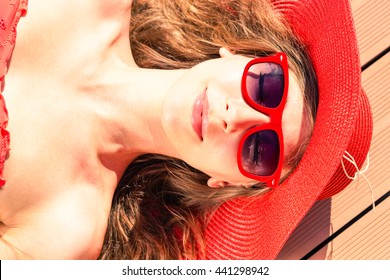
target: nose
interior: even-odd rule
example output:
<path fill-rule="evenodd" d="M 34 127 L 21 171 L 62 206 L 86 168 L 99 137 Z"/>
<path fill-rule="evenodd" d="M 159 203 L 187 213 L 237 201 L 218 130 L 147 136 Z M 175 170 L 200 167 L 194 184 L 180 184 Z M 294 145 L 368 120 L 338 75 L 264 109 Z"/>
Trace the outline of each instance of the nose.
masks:
<path fill-rule="evenodd" d="M 254 109 L 247 104 L 246 104 L 244 100 L 240 99 L 229 99 L 226 103 L 226 109 L 224 119 L 224 128 L 226 133 L 231 133 L 235 132 L 239 130 L 247 130 L 252 127 L 256 125 L 265 124 L 270 122 L 270 117 L 263 113 Z"/>

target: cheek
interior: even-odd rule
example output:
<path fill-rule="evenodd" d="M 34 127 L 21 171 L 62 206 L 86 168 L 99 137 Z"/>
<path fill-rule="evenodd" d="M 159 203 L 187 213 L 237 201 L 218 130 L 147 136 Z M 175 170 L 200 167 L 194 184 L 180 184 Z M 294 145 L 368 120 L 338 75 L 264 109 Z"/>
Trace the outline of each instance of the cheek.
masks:
<path fill-rule="evenodd" d="M 241 175 L 237 165 L 237 149 L 233 143 L 229 143 L 227 140 L 216 145 L 215 143 L 202 150 L 202 152 L 197 155 L 197 161 L 199 165 L 198 169 L 202 171 L 210 176 L 226 181 L 230 181 L 233 179 L 237 179 L 238 175 Z"/>

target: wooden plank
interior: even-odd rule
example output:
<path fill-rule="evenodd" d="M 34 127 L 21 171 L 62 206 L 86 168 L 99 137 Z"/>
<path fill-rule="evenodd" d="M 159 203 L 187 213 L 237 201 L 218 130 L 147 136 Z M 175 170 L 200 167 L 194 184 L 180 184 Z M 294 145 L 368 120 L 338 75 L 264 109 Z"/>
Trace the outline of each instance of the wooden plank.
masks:
<path fill-rule="evenodd" d="M 362 66 L 376 55 L 385 49 L 390 45 L 390 0 L 352 0 L 351 4 L 359 46 Z"/>
<path fill-rule="evenodd" d="M 370 168 L 366 174 L 373 188 L 374 198 L 378 198 L 390 189 L 390 175 L 388 171 L 390 168 L 390 161 L 388 160 L 390 156 L 390 127 L 390 80 L 387 78 L 390 77 L 390 54 L 386 55 L 363 73 L 362 78 L 362 82 L 370 101 L 373 111 L 374 125 L 373 138 L 370 153 Z M 371 193 L 368 184 L 361 179 L 354 183 L 338 196 L 333 199 L 332 214 L 332 221 L 338 225 L 340 219 L 344 219 L 343 216 L 350 212 L 349 216 L 354 216 L 362 209 L 357 209 L 357 204 L 361 204 L 366 206 L 371 203 Z"/>
<path fill-rule="evenodd" d="M 390 199 L 386 199 L 383 203 L 376 208 L 375 212 L 372 211 L 360 219 L 346 231 L 337 238 L 331 244 L 329 253 L 332 257 L 332 259 L 350 259 L 357 260 L 364 259 L 368 260 L 377 259 L 390 259 Z"/>
<path fill-rule="evenodd" d="M 373 193 L 371 195 L 369 184 L 361 177 L 359 181 L 354 182 L 350 187 L 332 200 L 331 217 L 332 224 L 335 228 L 339 228 L 356 215 L 363 209 L 371 204 L 373 194 L 374 200 L 387 193 L 390 189 L 390 160 L 390 140 L 390 99 L 390 53 L 363 72 L 362 79 L 363 86 L 367 93 L 373 110 L 374 124 L 374 128 L 372 144 L 370 151 L 370 167 L 366 175 L 373 189 Z M 369 213 L 347 231 L 334 240 L 333 245 L 333 259 L 371 259 L 380 256 L 390 260 L 390 234 L 381 234 L 384 232 L 390 233 L 390 197 L 386 202 L 378 207 L 376 212 Z M 379 248 L 377 244 L 382 244 L 384 248 Z M 363 238 L 367 241 L 361 244 Z"/>

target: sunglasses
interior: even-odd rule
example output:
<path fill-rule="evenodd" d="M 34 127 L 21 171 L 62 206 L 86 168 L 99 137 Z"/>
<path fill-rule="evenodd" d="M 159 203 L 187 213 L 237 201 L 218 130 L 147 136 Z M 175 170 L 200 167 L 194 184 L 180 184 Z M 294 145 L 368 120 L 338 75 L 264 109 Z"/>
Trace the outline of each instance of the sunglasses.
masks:
<path fill-rule="evenodd" d="M 242 78 L 241 85 L 242 96 L 246 103 L 254 109 L 267 115 L 270 117 L 270 122 L 253 127 L 245 133 L 239 144 L 237 160 L 239 169 L 243 175 L 254 180 L 264 182 L 270 187 L 276 187 L 280 179 L 283 164 L 284 150 L 284 146 L 282 128 L 282 116 L 287 98 L 288 90 L 288 68 L 287 57 L 285 53 L 277 53 L 276 55 L 267 57 L 256 58 L 250 61 L 245 67 Z"/>

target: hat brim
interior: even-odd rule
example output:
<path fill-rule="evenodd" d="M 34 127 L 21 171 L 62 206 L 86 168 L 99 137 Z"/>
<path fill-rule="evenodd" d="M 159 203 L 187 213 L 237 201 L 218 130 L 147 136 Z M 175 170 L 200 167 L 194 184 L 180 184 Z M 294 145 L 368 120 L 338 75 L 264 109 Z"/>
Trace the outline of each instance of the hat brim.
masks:
<path fill-rule="evenodd" d="M 283 184 L 260 198 L 239 198 L 224 203 L 213 216 L 206 230 L 207 251 L 205 256 L 210 259 L 275 259 L 284 244 L 292 232 L 314 203 L 319 198 L 340 165 L 340 161 L 350 142 L 355 125 L 359 106 L 358 98 L 361 90 L 359 54 L 350 4 L 347 0 L 276 0 L 272 2 L 276 9 L 282 13 L 290 24 L 294 32 L 302 41 L 306 45 L 318 79 L 319 99 L 319 104 L 317 116 L 312 138 L 298 167 Z"/>

